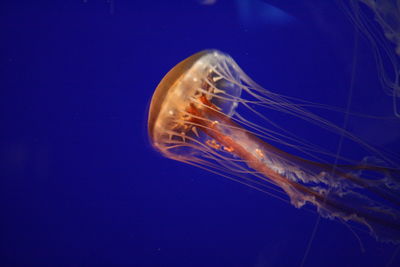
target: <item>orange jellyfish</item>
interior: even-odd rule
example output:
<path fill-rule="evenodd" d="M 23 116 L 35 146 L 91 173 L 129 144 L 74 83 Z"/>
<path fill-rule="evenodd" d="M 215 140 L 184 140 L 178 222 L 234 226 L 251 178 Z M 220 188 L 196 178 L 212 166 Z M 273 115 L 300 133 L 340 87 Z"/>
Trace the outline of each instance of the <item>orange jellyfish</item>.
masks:
<path fill-rule="evenodd" d="M 351 221 L 366 226 L 370 233 L 380 241 L 400 242 L 400 194 L 399 169 L 395 158 L 386 155 L 345 130 L 306 110 L 303 106 L 312 105 L 308 102 L 294 103 L 290 99 L 267 90 L 258 85 L 247 76 L 230 56 L 217 50 L 205 50 L 189 57 L 178 64 L 166 74 L 158 86 L 152 98 L 149 111 L 148 128 L 151 143 L 155 149 L 168 158 L 200 167 L 287 201 L 288 196 L 291 204 L 298 208 L 308 203 L 315 206 L 322 217 L 344 221 Z M 324 157 L 330 153 L 307 141 L 297 138 L 295 134 L 286 131 L 267 117 L 266 110 L 273 110 L 311 122 L 333 133 L 337 133 L 379 156 L 379 160 L 362 160 L 354 164 L 327 163 Z M 270 143 L 278 143 L 301 152 L 302 156 L 293 155 Z M 346 162 L 347 159 L 336 155 L 335 159 Z M 253 121 L 248 119 L 249 114 L 253 117 Z"/>

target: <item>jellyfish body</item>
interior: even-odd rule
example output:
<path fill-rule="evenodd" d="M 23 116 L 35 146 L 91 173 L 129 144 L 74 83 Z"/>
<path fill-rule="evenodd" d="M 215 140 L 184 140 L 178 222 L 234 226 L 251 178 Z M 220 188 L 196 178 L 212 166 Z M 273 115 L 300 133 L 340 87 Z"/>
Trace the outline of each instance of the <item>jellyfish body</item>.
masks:
<path fill-rule="evenodd" d="M 216 50 L 206 50 L 193 55 L 176 65 L 163 79 L 158 86 L 153 96 L 150 107 L 148 125 L 150 139 L 153 146 L 166 157 L 200 167 L 234 180 L 284 200 L 287 194 L 291 204 L 298 208 L 308 203 L 314 205 L 323 217 L 345 221 L 351 221 L 365 225 L 373 236 L 380 240 L 396 242 L 400 241 L 400 226 L 399 169 L 394 161 L 350 133 L 307 111 L 300 105 L 294 104 L 284 97 L 262 88 L 249 78 L 229 55 Z M 264 126 L 269 125 L 281 129 L 263 113 L 263 109 L 276 110 L 316 124 L 332 132 L 336 132 L 381 156 L 383 164 L 371 164 L 362 161 L 352 165 L 329 164 L 318 159 L 318 153 L 322 154 L 326 153 L 319 148 L 305 141 L 294 138 L 293 134 L 285 132 L 280 134 Z M 287 146 L 295 147 L 304 154 L 317 159 L 312 160 L 288 153 L 266 142 L 266 140 L 277 141 Z M 265 125 L 255 124 L 238 111 L 240 107 L 245 108 L 251 114 L 263 120 Z"/>

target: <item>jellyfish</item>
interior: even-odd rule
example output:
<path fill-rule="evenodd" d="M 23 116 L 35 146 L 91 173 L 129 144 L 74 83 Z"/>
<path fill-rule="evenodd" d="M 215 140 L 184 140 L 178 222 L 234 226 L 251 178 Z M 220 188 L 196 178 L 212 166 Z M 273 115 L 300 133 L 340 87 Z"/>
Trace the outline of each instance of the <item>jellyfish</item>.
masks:
<path fill-rule="evenodd" d="M 360 225 L 378 240 L 398 243 L 400 239 L 400 186 L 397 156 L 389 155 L 362 140 L 350 132 L 307 110 L 308 106 L 315 104 L 280 95 L 261 87 L 250 78 L 229 55 L 218 50 L 205 50 L 188 57 L 170 70 L 161 81 L 153 94 L 148 115 L 148 129 L 149 139 L 153 147 L 165 157 L 202 168 L 253 188 L 290 203 L 297 208 L 310 204 L 323 218 L 336 219 L 345 223 L 350 222 Z M 357 162 L 351 161 L 343 156 L 335 155 L 335 162 L 326 162 L 330 152 L 313 143 L 298 137 L 292 132 L 288 131 L 277 122 L 272 121 L 268 116 L 271 111 L 278 112 L 316 125 L 330 132 L 338 134 L 362 147 L 367 151 L 372 151 L 376 158 L 366 158 Z M 300 153 L 287 152 L 295 150 Z"/>
<path fill-rule="evenodd" d="M 393 0 L 352 0 L 350 1 L 343 1 L 342 5 L 343 9 L 350 19 L 369 42 L 373 51 L 377 66 L 380 82 L 385 94 L 392 98 L 392 107 L 394 115 L 400 119 L 399 101 L 400 95 L 400 5 L 399 1 Z"/>

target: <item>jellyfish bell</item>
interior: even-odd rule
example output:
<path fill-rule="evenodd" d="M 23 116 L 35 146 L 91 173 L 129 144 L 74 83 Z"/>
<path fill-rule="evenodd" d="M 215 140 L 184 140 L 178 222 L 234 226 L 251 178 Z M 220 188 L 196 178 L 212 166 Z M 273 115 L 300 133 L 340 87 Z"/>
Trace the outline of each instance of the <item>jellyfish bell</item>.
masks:
<path fill-rule="evenodd" d="M 199 110 L 203 109 L 204 104 L 199 100 L 199 96 L 204 95 L 206 99 L 216 107 L 218 107 L 218 111 L 230 117 L 233 114 L 237 106 L 235 99 L 240 97 L 242 88 L 238 85 L 239 81 L 238 67 L 228 55 L 216 50 L 206 50 L 197 53 L 184 60 L 178 64 L 168 72 L 159 84 L 154 93 L 150 106 L 148 123 L 149 135 L 153 146 L 167 157 L 177 159 L 183 159 L 181 154 L 183 150 L 188 148 L 181 146 L 170 148 L 168 144 L 174 143 L 178 139 L 192 138 L 191 136 L 199 134 L 196 125 L 190 125 L 187 121 L 192 115 L 189 110 L 195 108 Z M 228 71 L 232 78 L 236 80 L 238 84 L 225 80 L 215 72 L 215 68 L 221 64 L 229 64 Z M 212 96 L 225 93 L 231 97 L 231 99 L 216 98 Z M 185 161 L 189 155 L 185 155 L 184 157 Z"/>
<path fill-rule="evenodd" d="M 400 188 L 398 163 L 351 134 L 310 112 L 286 98 L 261 87 L 249 78 L 229 55 L 216 50 L 206 50 L 193 55 L 176 65 L 162 80 L 153 95 L 149 111 L 148 126 L 150 141 L 155 148 L 166 157 L 206 169 L 286 201 L 299 208 L 307 204 L 314 205 L 321 216 L 342 221 L 351 221 L 364 225 L 374 237 L 383 241 L 400 242 Z M 279 124 L 270 120 L 264 113 L 272 110 L 278 111 L 315 124 L 330 131 L 338 133 L 380 156 L 385 164 L 372 164 L 368 162 L 360 162 L 356 164 L 337 164 L 336 160 L 347 160 L 335 154 L 335 162 L 327 163 L 319 155 L 330 154 L 307 141 L 296 138 L 294 134 L 284 130 Z M 277 142 L 288 147 L 294 147 L 308 158 L 286 152 L 266 141 Z M 250 120 L 251 116 L 261 118 L 263 126 Z M 248 113 L 247 115 L 239 111 L 242 106 Z"/>

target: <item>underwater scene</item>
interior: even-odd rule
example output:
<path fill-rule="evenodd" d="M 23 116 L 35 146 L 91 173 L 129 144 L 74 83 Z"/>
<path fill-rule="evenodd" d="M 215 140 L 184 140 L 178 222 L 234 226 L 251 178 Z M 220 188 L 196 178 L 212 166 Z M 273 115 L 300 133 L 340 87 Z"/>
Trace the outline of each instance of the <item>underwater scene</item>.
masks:
<path fill-rule="evenodd" d="M 77 0 L 73 1 L 1 1 L 0 6 L 1 59 L 0 78 L 2 119 L 0 134 L 1 266 L 278 266 L 359 266 L 400 267 L 400 4 L 395 0 L 341 0 L 329 1 L 307 0 L 183 0 L 157 1 Z"/>

